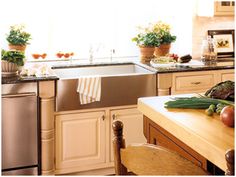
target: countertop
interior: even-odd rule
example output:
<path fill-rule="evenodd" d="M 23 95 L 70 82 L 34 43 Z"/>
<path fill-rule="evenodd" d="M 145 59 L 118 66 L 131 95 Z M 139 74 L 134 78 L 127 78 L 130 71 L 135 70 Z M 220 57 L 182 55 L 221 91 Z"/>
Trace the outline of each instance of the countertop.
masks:
<path fill-rule="evenodd" d="M 180 72 L 197 71 L 217 70 L 226 69 L 234 69 L 234 61 L 220 61 L 213 64 L 207 64 L 197 65 L 189 66 L 185 64 L 180 64 L 169 67 L 154 67 L 149 63 L 144 63 L 144 65 L 151 67 L 155 69 L 157 73 L 167 73 Z"/>
<path fill-rule="evenodd" d="M 2 77 L 2 84 L 12 84 L 19 83 L 32 82 L 43 81 L 56 80 L 60 79 L 56 76 L 48 76 L 42 77 L 28 76 L 24 76 L 16 75 L 18 76 L 8 77 Z"/>
<path fill-rule="evenodd" d="M 226 165 L 225 154 L 228 149 L 234 149 L 234 128 L 226 127 L 220 120 L 219 115 L 215 114 L 211 117 L 207 116 L 203 110 L 195 109 L 168 109 L 164 108 L 164 103 L 174 96 L 160 96 L 158 97 L 154 97 L 138 98 L 138 110 L 142 112 L 146 116 L 153 121 L 190 147 L 223 170 L 226 171 Z M 191 95 L 179 95 L 182 96 L 193 96 Z"/>
<path fill-rule="evenodd" d="M 117 59 L 113 61 L 101 61 L 103 60 L 96 61 L 92 64 L 87 61 L 73 60 L 75 61 L 67 61 L 47 62 L 41 62 L 48 65 L 53 68 L 64 68 L 75 67 L 96 66 L 117 65 L 127 64 L 131 64 L 133 63 L 143 67 L 152 71 L 158 74 L 161 73 L 183 72 L 192 71 L 202 71 L 211 70 L 230 69 L 234 69 L 234 61 L 219 62 L 209 65 L 193 66 L 177 65 L 170 67 L 155 67 L 151 66 L 149 62 L 147 63 L 142 63 L 136 58 L 137 59 L 131 58 L 133 59 L 126 59 L 128 60 L 122 59 Z M 60 79 L 56 76 L 34 77 L 36 76 L 23 76 L 17 75 L 19 76 L 9 77 L 2 77 L 2 84 L 8 84 L 24 82 L 47 81 L 45 80 L 56 80 Z M 36 63 L 40 63 L 38 62 L 28 62 L 31 64 Z"/>

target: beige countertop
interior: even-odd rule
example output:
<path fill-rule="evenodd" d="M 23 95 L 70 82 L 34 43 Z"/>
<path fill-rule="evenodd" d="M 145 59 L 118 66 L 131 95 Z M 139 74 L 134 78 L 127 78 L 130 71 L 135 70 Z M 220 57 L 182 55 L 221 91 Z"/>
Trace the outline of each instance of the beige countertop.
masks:
<path fill-rule="evenodd" d="M 146 116 L 163 128 L 180 140 L 200 154 L 223 170 L 225 171 L 226 167 L 225 154 L 228 149 L 234 148 L 234 128 L 230 128 L 224 125 L 220 120 L 219 115 L 214 114 L 214 116 L 210 117 L 205 114 L 205 110 L 191 109 L 168 109 L 164 108 L 164 103 L 169 100 L 171 96 L 160 96 L 158 97 L 152 97 L 140 98 L 138 101 L 138 109 Z"/>

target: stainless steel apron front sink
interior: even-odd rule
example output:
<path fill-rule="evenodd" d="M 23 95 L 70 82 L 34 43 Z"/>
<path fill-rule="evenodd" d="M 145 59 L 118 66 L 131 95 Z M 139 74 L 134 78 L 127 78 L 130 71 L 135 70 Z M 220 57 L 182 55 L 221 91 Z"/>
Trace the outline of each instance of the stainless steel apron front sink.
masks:
<path fill-rule="evenodd" d="M 137 100 L 139 97 L 150 96 L 156 96 L 156 76 L 155 72 L 146 69 L 140 66 L 133 64 L 126 64 L 124 65 L 118 65 L 96 66 L 92 66 L 72 68 L 55 68 L 54 70 L 60 79 L 57 82 L 57 86 L 56 107 L 56 111 L 65 111 L 82 109 L 91 108 L 96 108 L 114 106 L 128 105 L 137 104 Z M 101 99 L 99 102 L 95 102 L 83 105 L 80 104 L 79 95 L 77 91 L 78 79 L 81 76 L 88 76 L 95 75 L 102 77 L 101 86 Z"/>

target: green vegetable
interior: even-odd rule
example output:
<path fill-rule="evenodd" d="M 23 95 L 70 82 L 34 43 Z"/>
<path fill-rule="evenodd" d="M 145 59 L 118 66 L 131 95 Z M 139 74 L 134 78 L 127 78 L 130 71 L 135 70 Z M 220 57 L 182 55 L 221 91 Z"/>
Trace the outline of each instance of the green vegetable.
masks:
<path fill-rule="evenodd" d="M 216 107 L 214 104 L 211 104 L 208 109 L 205 110 L 205 112 L 208 116 L 212 116 L 215 111 Z"/>
<path fill-rule="evenodd" d="M 222 109 L 226 106 L 227 106 L 227 105 L 220 103 L 218 104 L 217 104 L 215 112 L 218 114 L 220 114 Z"/>
<path fill-rule="evenodd" d="M 215 111 L 209 108 L 205 110 L 205 112 L 208 116 L 212 116 L 214 112 Z"/>
<path fill-rule="evenodd" d="M 165 104 L 165 108 L 177 108 L 194 109 L 205 109 L 209 108 L 209 106 L 213 104 L 215 106 L 220 103 L 226 105 L 234 105 L 234 103 L 230 101 L 222 100 L 218 99 L 214 99 L 205 97 L 177 97 L 172 101 L 167 101 Z"/>

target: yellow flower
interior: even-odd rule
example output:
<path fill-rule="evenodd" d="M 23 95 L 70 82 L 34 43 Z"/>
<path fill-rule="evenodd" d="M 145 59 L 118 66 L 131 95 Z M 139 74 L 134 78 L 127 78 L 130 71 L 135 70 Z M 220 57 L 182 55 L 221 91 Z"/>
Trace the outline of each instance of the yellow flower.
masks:
<path fill-rule="evenodd" d="M 161 33 L 161 31 L 168 32 L 170 32 L 170 25 L 167 24 L 161 21 L 156 22 L 158 23 L 152 25 L 152 30 L 157 33 Z"/>

